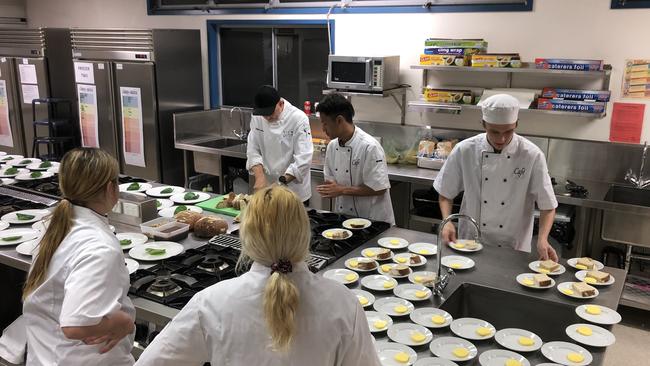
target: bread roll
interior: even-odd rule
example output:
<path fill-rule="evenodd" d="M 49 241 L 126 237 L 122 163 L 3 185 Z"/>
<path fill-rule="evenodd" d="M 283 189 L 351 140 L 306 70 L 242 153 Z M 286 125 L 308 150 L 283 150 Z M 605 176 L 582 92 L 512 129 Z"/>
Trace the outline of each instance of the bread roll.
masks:
<path fill-rule="evenodd" d="M 206 216 L 197 221 L 194 225 L 194 232 L 197 237 L 206 238 L 210 238 L 217 235 L 226 233 L 228 229 L 228 223 L 222 219 L 212 216 Z"/>
<path fill-rule="evenodd" d="M 198 213 L 187 210 L 178 213 L 174 217 L 177 222 L 184 223 L 190 225 L 190 231 L 194 230 L 195 225 L 197 221 L 204 217 L 204 216 Z"/>

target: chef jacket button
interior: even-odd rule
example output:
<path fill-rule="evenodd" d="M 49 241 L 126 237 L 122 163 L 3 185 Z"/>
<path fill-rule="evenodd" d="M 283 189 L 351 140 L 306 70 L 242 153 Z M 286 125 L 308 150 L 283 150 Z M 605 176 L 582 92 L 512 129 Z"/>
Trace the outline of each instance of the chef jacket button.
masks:
<path fill-rule="evenodd" d="M 485 181 L 488 181 L 488 178 L 486 176 Z"/>
<path fill-rule="evenodd" d="M 350 171 L 346 170 L 346 174 L 347 173 Z"/>
<path fill-rule="evenodd" d="M 339 151 L 338 147 L 337 149 L 336 147 L 336 151 Z"/>
<path fill-rule="evenodd" d="M 486 155 L 485 154 L 485 158 L 488 158 L 490 156 Z"/>
<path fill-rule="evenodd" d="M 499 225 L 499 228 L 503 228 L 503 225 Z"/>
<path fill-rule="evenodd" d="M 484 223 L 481 225 L 485 227 L 487 225 Z"/>
<path fill-rule="evenodd" d="M 502 207 L 504 205 L 506 204 L 503 202 L 501 202 Z"/>
<path fill-rule="evenodd" d="M 337 167 L 336 169 L 335 167 L 335 171 L 338 171 Z"/>
<path fill-rule="evenodd" d="M 508 159 L 512 158 L 508 155 L 507 158 Z"/>
<path fill-rule="evenodd" d="M 504 177 L 503 182 L 507 182 L 507 179 L 505 178 Z"/>
<path fill-rule="evenodd" d="M 484 200 L 484 204 L 487 204 L 487 202 L 488 201 Z"/>
<path fill-rule="evenodd" d="M 351 209 L 350 207 L 350 211 L 353 211 L 352 207 Z"/>
<path fill-rule="evenodd" d="M 344 209 L 342 208 L 344 207 L 340 206 L 340 210 Z"/>

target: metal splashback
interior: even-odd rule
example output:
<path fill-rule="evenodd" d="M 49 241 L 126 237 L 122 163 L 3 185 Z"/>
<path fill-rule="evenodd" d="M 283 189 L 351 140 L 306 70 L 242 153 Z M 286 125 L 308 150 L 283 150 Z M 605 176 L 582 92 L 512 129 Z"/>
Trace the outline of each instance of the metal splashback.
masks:
<path fill-rule="evenodd" d="M 45 54 L 45 37 L 43 29 L 39 28 L 34 29 L 18 28 L 0 28 L 0 55 L 4 56 L 21 57 L 43 57 Z"/>
<path fill-rule="evenodd" d="M 95 60 L 99 59 L 104 60 L 114 60 L 144 62 L 154 61 L 154 49 L 153 30 L 139 29 L 90 29 L 72 28 L 71 33 L 73 56 L 76 59 Z"/>

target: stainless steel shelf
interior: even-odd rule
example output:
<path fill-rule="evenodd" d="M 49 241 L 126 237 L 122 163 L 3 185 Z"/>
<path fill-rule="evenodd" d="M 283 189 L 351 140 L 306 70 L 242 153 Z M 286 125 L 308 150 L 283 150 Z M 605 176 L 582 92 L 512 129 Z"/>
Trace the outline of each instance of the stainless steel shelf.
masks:
<path fill-rule="evenodd" d="M 480 110 L 481 108 L 476 105 L 468 105 L 445 103 L 437 103 L 422 101 L 412 101 L 408 103 L 408 109 L 414 111 L 427 111 L 436 113 L 459 114 L 467 110 Z M 594 113 L 576 112 L 551 110 L 529 109 L 521 109 L 519 113 L 532 114 L 555 115 L 560 115 L 585 118 L 594 119 L 600 119 L 605 117 L 607 113 Z"/>
<path fill-rule="evenodd" d="M 449 66 L 427 65 L 412 65 L 411 69 L 429 70 L 433 71 L 450 72 L 480 72 L 503 73 L 525 73 L 548 74 L 565 75 L 575 77 L 599 77 L 611 75 L 611 65 L 604 65 L 604 69 L 600 71 L 587 71 L 569 70 L 539 69 L 532 63 L 523 63 L 521 68 L 498 68 L 482 67 L 460 66 Z"/>

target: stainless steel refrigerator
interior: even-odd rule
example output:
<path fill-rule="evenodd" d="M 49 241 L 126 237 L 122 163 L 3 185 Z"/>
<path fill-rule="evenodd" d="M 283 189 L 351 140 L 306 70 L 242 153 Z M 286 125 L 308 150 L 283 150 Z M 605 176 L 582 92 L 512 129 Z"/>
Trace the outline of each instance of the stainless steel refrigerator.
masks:
<path fill-rule="evenodd" d="M 33 137 L 33 126 L 32 99 L 52 97 L 65 98 L 74 103 L 75 95 L 70 43 L 70 34 L 68 29 L 54 28 L 22 29 L 0 28 L 0 150 L 10 153 L 31 156 Z M 46 105 L 36 105 L 36 119 L 44 119 L 48 118 Z M 48 136 L 47 126 L 39 126 L 37 132 L 39 136 Z M 74 127 L 75 114 L 74 109 L 72 115 L 64 114 L 62 118 L 71 120 Z M 7 118 L 10 129 L 6 129 L 5 122 Z M 41 145 L 41 153 L 46 148 Z M 76 135 L 74 129 L 71 134 Z"/>
<path fill-rule="evenodd" d="M 87 147 L 97 144 L 119 160 L 122 173 L 168 184 L 183 185 L 184 180 L 182 152 L 174 148 L 173 124 L 172 114 L 176 112 L 203 109 L 203 95 L 200 32 L 196 30 L 157 29 L 151 30 L 123 29 L 71 29 L 72 48 L 78 97 L 82 144 Z"/>

